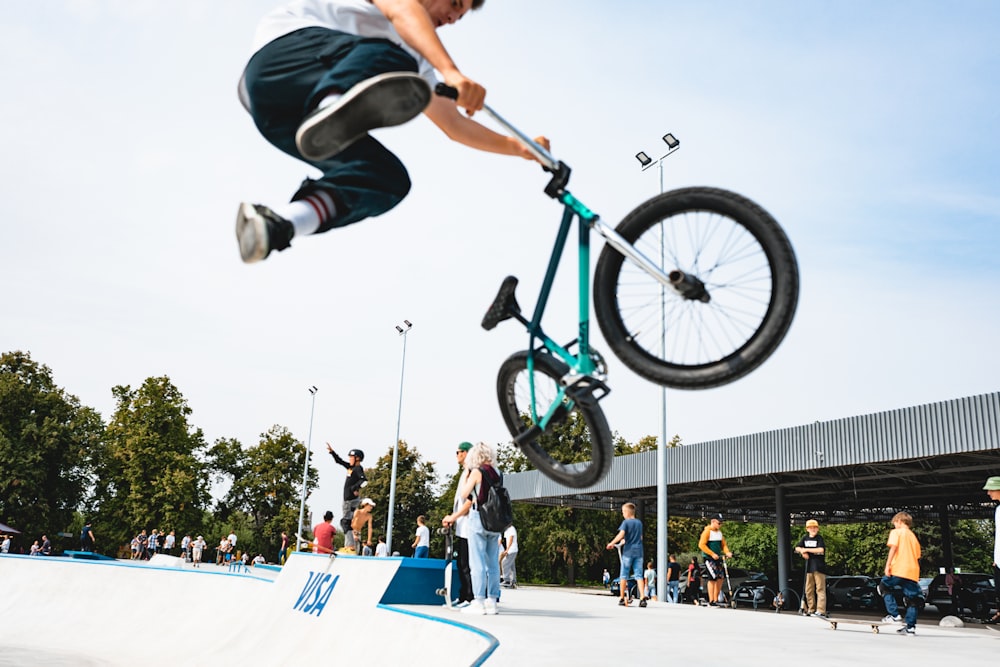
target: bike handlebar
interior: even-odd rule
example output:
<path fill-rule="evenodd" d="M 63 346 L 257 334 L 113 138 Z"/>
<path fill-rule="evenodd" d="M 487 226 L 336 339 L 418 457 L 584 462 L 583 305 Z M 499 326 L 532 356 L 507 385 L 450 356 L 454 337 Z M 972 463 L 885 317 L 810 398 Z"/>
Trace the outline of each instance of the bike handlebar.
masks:
<path fill-rule="evenodd" d="M 547 150 L 522 132 L 501 116 L 488 105 L 484 104 L 483 111 L 506 130 L 510 135 L 518 139 L 541 164 L 545 170 L 554 173 L 560 170 L 560 162 Z M 435 88 L 434 94 L 457 101 L 458 97 L 458 90 L 444 83 L 438 83 Z"/>

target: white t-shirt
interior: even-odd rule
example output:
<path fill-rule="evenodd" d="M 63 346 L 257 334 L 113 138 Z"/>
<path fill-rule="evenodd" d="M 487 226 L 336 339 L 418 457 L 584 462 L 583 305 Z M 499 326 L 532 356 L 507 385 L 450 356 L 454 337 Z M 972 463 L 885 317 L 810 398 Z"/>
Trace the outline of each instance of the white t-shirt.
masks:
<path fill-rule="evenodd" d="M 376 547 L 375 552 L 375 557 L 388 557 L 388 548 L 386 542 L 379 542 Z"/>
<path fill-rule="evenodd" d="M 230 533 L 228 536 L 229 544 L 230 542 L 231 547 L 235 548 L 237 543 L 237 537 L 234 533 Z"/>
<path fill-rule="evenodd" d="M 994 558 L 994 564 L 1000 566 L 1000 505 L 998 505 L 995 511 L 995 535 Z"/>
<path fill-rule="evenodd" d="M 510 546 L 507 550 L 508 554 L 514 554 L 518 552 L 518 547 L 517 532 L 513 525 L 510 525 L 503 533 L 502 537 L 504 546 L 506 546 L 510 540 Z M 510 538 L 514 538 L 511 541 Z"/>
<path fill-rule="evenodd" d="M 430 537 L 430 532 L 428 526 L 418 526 L 416 530 L 417 543 L 417 547 L 429 547 Z"/>
<path fill-rule="evenodd" d="M 432 88 L 438 81 L 432 66 L 400 37 L 391 23 L 379 9 L 368 0 L 293 0 L 266 15 L 257 26 L 253 42 L 254 53 L 270 42 L 289 33 L 308 27 L 322 27 L 364 37 L 384 38 L 400 46 L 417 61 L 419 74 L 426 79 Z"/>
<path fill-rule="evenodd" d="M 469 515 L 466 514 L 456 519 L 455 526 L 455 536 L 465 539 L 469 539 L 468 528 Z M 464 503 L 466 499 L 459 496 L 458 491 L 462 486 L 466 480 L 469 474 L 468 469 L 463 469 L 456 491 L 456 494 L 453 506 L 453 512 L 457 512 Z"/>

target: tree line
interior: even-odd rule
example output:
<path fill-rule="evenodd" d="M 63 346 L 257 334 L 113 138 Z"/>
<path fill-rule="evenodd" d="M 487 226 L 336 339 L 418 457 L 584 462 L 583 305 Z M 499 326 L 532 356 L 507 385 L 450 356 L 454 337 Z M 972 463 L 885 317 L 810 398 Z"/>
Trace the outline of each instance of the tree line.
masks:
<path fill-rule="evenodd" d="M 202 431 L 190 422 L 191 411 L 181 391 L 165 376 L 147 378 L 139 387 L 114 386 L 115 409 L 107 420 L 54 382 L 51 370 L 22 351 L 0 353 L 0 520 L 22 531 L 23 550 L 42 534 L 72 536 L 63 540 L 63 549 L 76 548 L 84 520 L 93 520 L 97 552 L 127 557 L 129 541 L 141 529 L 175 530 L 178 536 L 203 534 L 212 547 L 214 539 L 234 531 L 241 549 L 276 562 L 282 530 L 294 538 L 301 496 L 301 473 L 307 446 L 282 425 L 273 425 L 252 444 L 221 437 L 209 445 Z M 617 575 L 617 555 L 604 549 L 621 522 L 620 512 L 515 503 L 515 523 L 519 536 L 518 572 L 521 582 L 579 585 L 600 581 L 604 568 Z M 433 463 L 424 460 L 415 446 L 401 440 L 398 447 L 396 502 L 391 540 L 394 550 L 408 556 L 417 515 L 425 515 L 432 530 L 431 556 L 443 557 L 444 541 L 433 529 L 451 510 L 460 470 L 445 470 L 443 484 Z M 856 524 L 822 527 L 832 573 L 875 574 L 883 568 L 888 525 Z M 723 530 L 740 567 L 772 573 L 777 571 L 777 531 L 773 525 L 726 523 Z M 992 560 L 992 526 L 982 521 L 956 521 L 953 526 L 954 562 L 968 571 L 985 569 Z M 585 460 L 590 450 L 586 424 L 570 417 L 545 437 L 544 447 L 562 461 Z M 375 499 L 374 532 L 384 534 L 387 523 L 392 447 L 373 462 L 368 458 L 366 495 Z M 704 519 L 672 516 L 668 521 L 669 548 L 683 564 L 695 554 Z M 938 525 L 918 522 L 916 530 L 924 547 L 923 567 L 930 574 L 942 560 Z M 529 471 L 531 464 L 513 445 L 497 444 L 499 464 L 505 472 Z M 616 456 L 655 449 L 655 435 L 630 443 L 615 434 Z M 651 515 L 644 520 L 647 561 L 655 556 L 656 526 Z M 307 474 L 307 495 L 318 486 L 318 471 L 310 464 Z M 801 529 L 792 527 L 792 540 L 797 542 Z M 667 445 L 681 446 L 679 435 Z M 213 498 L 212 488 L 226 490 Z"/>

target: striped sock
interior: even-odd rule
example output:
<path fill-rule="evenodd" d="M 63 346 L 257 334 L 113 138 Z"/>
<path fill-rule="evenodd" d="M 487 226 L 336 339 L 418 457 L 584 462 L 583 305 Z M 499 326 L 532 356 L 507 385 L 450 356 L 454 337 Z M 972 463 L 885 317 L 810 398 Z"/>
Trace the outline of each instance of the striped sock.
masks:
<path fill-rule="evenodd" d="M 283 207 L 275 209 L 275 213 L 290 221 L 293 225 L 295 230 L 295 236 L 302 236 L 312 234 L 325 222 L 334 218 L 336 211 L 336 207 L 331 195 L 324 191 L 317 190 L 305 198 L 291 202 Z"/>

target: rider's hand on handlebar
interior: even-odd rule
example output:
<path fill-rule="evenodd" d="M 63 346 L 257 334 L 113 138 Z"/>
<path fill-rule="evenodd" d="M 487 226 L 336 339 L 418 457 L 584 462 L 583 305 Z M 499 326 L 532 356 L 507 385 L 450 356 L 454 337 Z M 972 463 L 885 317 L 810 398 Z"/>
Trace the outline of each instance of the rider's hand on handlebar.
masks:
<path fill-rule="evenodd" d="M 511 137 L 511 140 L 515 148 L 516 152 L 515 154 L 525 159 L 532 160 L 536 160 L 535 156 L 533 155 L 525 145 L 515 138 Z M 534 142 L 542 147 L 547 151 L 550 151 L 550 141 L 544 136 L 534 137 Z"/>
<path fill-rule="evenodd" d="M 476 112 L 482 109 L 485 98 L 486 91 L 484 87 L 472 80 L 457 72 L 454 76 L 445 78 L 447 84 L 458 90 L 458 97 L 456 104 L 460 107 L 466 110 L 466 115 L 471 118 Z"/>

